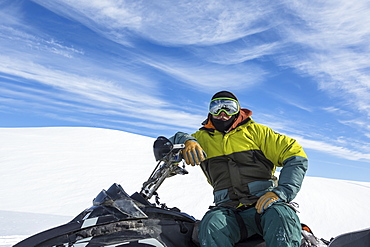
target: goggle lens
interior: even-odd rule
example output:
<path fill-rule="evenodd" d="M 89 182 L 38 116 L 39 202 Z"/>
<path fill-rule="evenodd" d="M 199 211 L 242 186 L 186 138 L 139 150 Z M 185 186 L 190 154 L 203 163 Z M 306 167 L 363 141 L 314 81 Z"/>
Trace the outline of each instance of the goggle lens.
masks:
<path fill-rule="evenodd" d="M 210 102 L 209 110 L 210 114 L 214 115 L 218 115 L 223 111 L 228 115 L 234 115 L 238 113 L 239 111 L 239 105 L 237 101 L 233 99 L 229 98 L 216 98 Z"/>

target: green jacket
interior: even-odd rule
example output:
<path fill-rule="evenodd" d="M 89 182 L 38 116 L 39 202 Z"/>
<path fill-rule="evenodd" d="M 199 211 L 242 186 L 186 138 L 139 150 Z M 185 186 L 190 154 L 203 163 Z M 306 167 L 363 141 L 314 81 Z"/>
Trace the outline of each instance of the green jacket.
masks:
<path fill-rule="evenodd" d="M 175 143 L 183 143 L 188 140 L 193 140 L 198 142 L 207 154 L 206 160 L 201 163 L 201 167 L 209 182 L 213 186 L 214 192 L 214 204 L 221 205 L 236 207 L 241 204 L 248 205 L 255 203 L 259 197 L 269 191 L 273 191 L 284 201 L 288 202 L 294 199 L 300 188 L 308 166 L 308 162 L 307 157 L 304 151 L 297 141 L 284 135 L 278 134 L 268 127 L 255 123 L 250 117 L 251 113 L 249 110 L 243 109 L 235 123 L 227 133 L 222 133 L 214 129 L 210 120 L 200 130 L 191 135 L 180 132 L 176 133 L 170 140 Z M 274 175 L 276 167 L 283 167 L 278 180 Z"/>

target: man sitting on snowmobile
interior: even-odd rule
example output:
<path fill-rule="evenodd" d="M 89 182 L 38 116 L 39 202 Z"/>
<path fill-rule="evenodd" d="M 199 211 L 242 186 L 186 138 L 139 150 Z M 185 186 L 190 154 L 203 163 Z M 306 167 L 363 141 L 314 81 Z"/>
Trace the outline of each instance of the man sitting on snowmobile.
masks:
<path fill-rule="evenodd" d="M 237 97 L 229 91 L 220 91 L 213 96 L 210 103 L 208 117 L 201 129 L 191 135 L 181 132 L 176 133 L 170 140 L 176 144 L 185 143 L 186 147 L 183 151 L 185 162 L 192 165 L 200 165 L 207 178 L 209 183 L 213 186 L 215 207 L 211 208 L 202 219 L 199 228 L 199 241 L 202 246 L 217 246 L 228 247 L 256 234 L 263 236 L 267 247 L 287 246 L 288 247 L 299 246 L 301 241 L 301 228 L 300 221 L 294 210 L 287 204 L 293 200 L 299 191 L 308 166 L 308 160 L 304 151 L 297 141 L 284 135 L 279 134 L 267 127 L 256 123 L 251 118 L 252 112 L 247 109 L 241 109 Z M 274 175 L 276 167 L 283 167 L 278 180 Z M 207 155 L 206 159 L 203 155 L 203 150 Z"/>

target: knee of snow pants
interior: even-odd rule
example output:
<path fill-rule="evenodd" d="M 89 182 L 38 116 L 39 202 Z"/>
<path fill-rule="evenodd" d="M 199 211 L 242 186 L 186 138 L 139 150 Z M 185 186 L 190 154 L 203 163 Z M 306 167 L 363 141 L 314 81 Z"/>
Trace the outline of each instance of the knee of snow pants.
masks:
<path fill-rule="evenodd" d="M 263 229 L 263 236 L 267 247 L 299 247 L 301 242 L 301 226 L 300 221 L 295 211 L 284 203 L 276 203 L 266 210 L 263 214 L 261 218 L 261 225 Z"/>
<path fill-rule="evenodd" d="M 218 208 L 210 210 L 206 213 L 200 223 L 199 230 L 199 242 L 201 246 L 224 247 L 231 247 L 240 240 L 240 231 L 239 226 L 236 220 L 235 215 L 232 210 L 225 208 Z"/>

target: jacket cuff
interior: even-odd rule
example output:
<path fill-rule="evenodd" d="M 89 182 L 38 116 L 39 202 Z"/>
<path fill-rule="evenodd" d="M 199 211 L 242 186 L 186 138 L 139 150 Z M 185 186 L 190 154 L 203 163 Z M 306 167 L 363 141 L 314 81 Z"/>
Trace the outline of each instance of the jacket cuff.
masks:
<path fill-rule="evenodd" d="M 189 140 L 197 142 L 196 138 L 186 133 L 182 132 L 178 132 L 173 136 L 168 139 L 174 144 L 183 144 L 187 141 Z"/>

